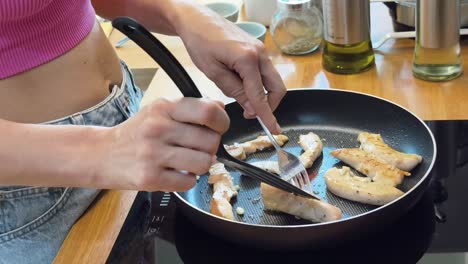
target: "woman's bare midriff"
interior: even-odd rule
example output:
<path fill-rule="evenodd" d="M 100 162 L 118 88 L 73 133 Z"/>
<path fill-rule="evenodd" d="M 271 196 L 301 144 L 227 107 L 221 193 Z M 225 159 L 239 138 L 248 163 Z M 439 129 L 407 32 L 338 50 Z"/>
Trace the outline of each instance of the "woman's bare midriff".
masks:
<path fill-rule="evenodd" d="M 113 85 L 119 85 L 122 80 L 122 73 L 118 57 L 98 23 L 96 22 L 92 31 L 83 41 L 70 51 L 52 61 L 35 68 L 0 81 L 0 119 L 26 123 L 39 123 L 63 117 L 86 109 L 100 102 L 108 96 Z"/>

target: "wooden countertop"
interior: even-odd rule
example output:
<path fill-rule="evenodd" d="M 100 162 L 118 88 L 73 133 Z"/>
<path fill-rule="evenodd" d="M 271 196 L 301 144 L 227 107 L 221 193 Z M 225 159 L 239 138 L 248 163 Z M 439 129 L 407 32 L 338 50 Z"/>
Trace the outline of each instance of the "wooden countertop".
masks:
<path fill-rule="evenodd" d="M 336 88 L 361 92 L 378 96 L 400 104 L 425 120 L 468 120 L 468 50 L 468 41 L 462 41 L 462 55 L 465 74 L 456 80 L 442 83 L 433 83 L 415 79 L 412 75 L 412 62 L 414 46 L 414 40 L 390 40 L 376 52 L 376 66 L 368 72 L 354 75 L 335 75 L 322 69 L 320 51 L 306 56 L 284 56 L 274 45 L 268 32 L 265 42 L 275 66 L 284 80 L 288 89 L 303 88 Z M 94 206 L 73 226 L 54 263 L 105 263 L 106 260 L 136 196 L 134 191 L 112 191 L 104 192 Z M 171 50 L 184 66 L 204 95 L 227 102 L 232 100 L 223 95 L 193 64 L 179 37 L 156 36 Z M 143 99 L 142 106 L 159 97 L 177 97 L 182 96 L 166 74 L 158 70 Z M 158 67 L 156 63 L 136 45 L 130 41 L 116 51 L 119 55 L 132 69 Z M 373 3 L 371 10 L 373 28 L 372 33 L 373 42 L 389 32 L 393 31 L 391 19 L 385 6 L 380 3 Z M 109 37 L 113 45 L 124 36 L 115 29 Z"/>

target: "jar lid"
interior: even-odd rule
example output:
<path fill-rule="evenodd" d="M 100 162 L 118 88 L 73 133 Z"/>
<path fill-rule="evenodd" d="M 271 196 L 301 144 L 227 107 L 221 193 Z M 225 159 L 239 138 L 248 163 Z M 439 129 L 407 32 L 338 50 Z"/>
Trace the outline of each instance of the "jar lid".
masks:
<path fill-rule="evenodd" d="M 278 0 L 277 3 L 278 8 L 282 9 L 293 10 L 302 10 L 310 7 L 311 5 L 311 0 Z"/>

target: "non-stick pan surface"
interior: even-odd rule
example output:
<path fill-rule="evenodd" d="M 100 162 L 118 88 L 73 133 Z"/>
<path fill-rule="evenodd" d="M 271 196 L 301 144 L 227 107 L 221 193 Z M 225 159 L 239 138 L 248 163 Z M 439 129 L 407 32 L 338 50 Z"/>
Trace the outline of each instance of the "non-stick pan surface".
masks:
<path fill-rule="evenodd" d="M 243 232 L 241 225 L 250 228 L 260 227 L 273 229 L 287 227 L 319 227 L 324 228 L 328 225 L 337 224 L 371 215 L 399 205 L 406 205 L 394 210 L 389 210 L 386 219 L 393 219 L 410 208 L 420 197 L 428 181 L 427 176 L 435 160 L 435 142 L 429 129 L 422 121 L 404 109 L 390 102 L 371 96 L 345 91 L 326 89 L 299 89 L 288 92 L 275 114 L 289 140 L 284 148 L 299 156 L 301 149 L 297 142 L 299 135 L 312 131 L 321 137 L 324 145 L 323 154 L 308 171 L 313 187 L 314 192 L 326 201 L 340 208 L 343 213 L 343 220 L 333 223 L 316 224 L 281 213 L 264 211 L 258 182 L 233 170 L 229 170 L 240 190 L 237 198 L 232 201 L 233 208 L 240 207 L 245 209 L 245 216 L 235 215 L 239 232 Z M 325 172 L 334 166 L 340 167 L 344 164 L 330 155 L 330 151 L 339 148 L 360 147 L 356 137 L 362 131 L 380 133 L 386 143 L 398 150 L 408 153 L 415 153 L 423 156 L 423 162 L 411 172 L 412 176 L 406 178 L 399 187 L 406 195 L 385 206 L 372 206 L 350 201 L 336 196 L 327 190 L 324 178 Z M 210 214 L 212 188 L 207 182 L 208 176 L 203 174 L 195 187 L 189 191 L 176 194 L 185 208 L 192 207 L 198 216 L 194 216 L 193 211 L 189 214 L 195 221 L 204 214 L 216 219 L 210 226 L 204 225 L 211 231 L 216 230 L 215 223 L 219 221 L 230 222 Z M 234 102 L 225 107 L 231 119 L 231 127 L 223 138 L 223 143 L 228 144 L 250 140 L 262 134 L 262 130 L 256 120 L 247 120 L 242 117 L 242 109 Z M 249 156 L 247 161 L 276 160 L 276 155 L 272 149 Z M 229 231 L 223 231 L 221 235 L 227 238 Z M 412 195 L 408 195 L 420 188 L 423 189 Z"/>

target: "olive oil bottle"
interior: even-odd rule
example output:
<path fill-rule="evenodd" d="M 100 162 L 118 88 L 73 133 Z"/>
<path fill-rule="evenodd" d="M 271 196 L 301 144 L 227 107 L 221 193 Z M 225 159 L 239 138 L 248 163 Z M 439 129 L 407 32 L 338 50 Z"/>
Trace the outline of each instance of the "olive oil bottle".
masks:
<path fill-rule="evenodd" d="M 369 0 L 322 0 L 324 23 L 324 32 L 322 56 L 322 65 L 328 71 L 340 74 L 351 74 L 363 72 L 373 67 L 374 63 L 374 54 L 370 37 L 370 4 Z"/>
<path fill-rule="evenodd" d="M 462 63 L 460 53 L 459 33 L 460 27 L 460 0 L 418 0 L 416 4 L 416 44 L 414 53 L 413 68 L 413 73 L 416 78 L 429 81 L 446 81 L 454 79 L 460 76 L 463 72 Z"/>

